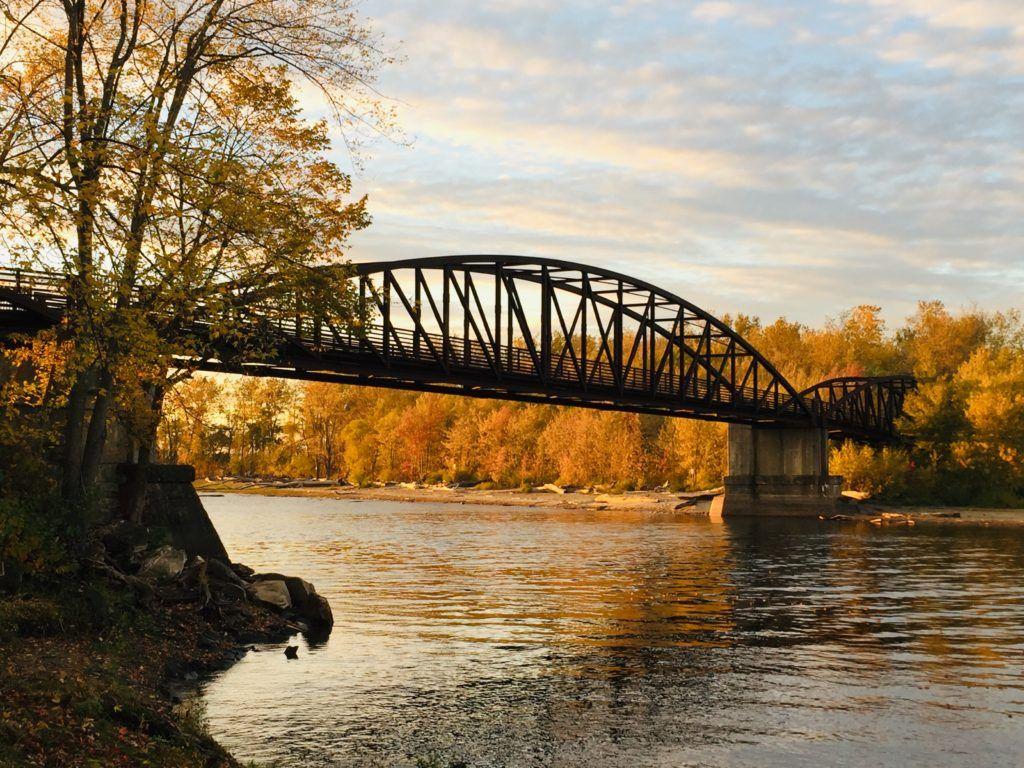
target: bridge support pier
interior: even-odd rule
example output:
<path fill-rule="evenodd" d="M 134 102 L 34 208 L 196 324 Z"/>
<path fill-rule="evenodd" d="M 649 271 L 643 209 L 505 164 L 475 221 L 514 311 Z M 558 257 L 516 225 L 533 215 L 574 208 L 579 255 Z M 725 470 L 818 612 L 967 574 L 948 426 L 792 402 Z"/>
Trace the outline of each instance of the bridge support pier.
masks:
<path fill-rule="evenodd" d="M 828 443 L 826 430 L 819 428 L 739 425 L 730 423 L 728 431 L 728 473 L 725 479 L 725 491 L 722 507 L 722 516 L 814 516 L 833 512 L 841 494 L 842 477 L 830 475 L 828 469 Z"/>

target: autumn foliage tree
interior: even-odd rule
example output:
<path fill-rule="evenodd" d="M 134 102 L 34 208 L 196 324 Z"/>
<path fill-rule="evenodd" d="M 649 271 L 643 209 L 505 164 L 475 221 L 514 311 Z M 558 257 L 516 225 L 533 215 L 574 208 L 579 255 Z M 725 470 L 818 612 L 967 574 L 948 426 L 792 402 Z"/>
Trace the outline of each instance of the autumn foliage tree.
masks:
<path fill-rule="evenodd" d="M 69 388 L 63 437 L 62 484 L 65 497 L 76 497 L 95 482 L 109 415 L 116 412 L 148 453 L 166 388 L 201 361 L 230 352 L 256 356 L 272 342 L 250 322 L 254 312 L 267 316 L 301 292 L 305 305 L 342 323 L 354 317 L 354 299 L 338 272 L 313 268 L 343 264 L 347 235 L 369 223 L 364 200 L 351 198 L 350 178 L 327 158 L 332 123 L 354 142 L 361 126 L 386 130 L 390 118 L 368 88 L 385 58 L 374 35 L 357 18 L 348 0 L 60 0 L 8 0 L 0 4 L 5 22 L 0 31 L 0 230 L 5 248 L 20 264 L 60 270 L 69 282 L 69 306 L 60 338 L 68 349 Z M 319 92 L 328 114 L 325 120 L 307 120 L 295 93 L 299 81 Z"/>
<path fill-rule="evenodd" d="M 206 474 L 232 473 L 243 469 L 270 474 L 343 478 L 355 483 L 403 481 L 474 481 L 508 488 L 551 482 L 622 489 L 662 486 L 693 491 L 719 485 L 726 471 L 726 425 L 711 422 L 325 384 L 288 385 L 291 395 L 281 394 L 281 384 L 248 379 L 218 379 L 216 397 L 206 396 L 213 379 L 200 378 L 176 388 L 172 403 L 202 400 L 216 404 L 206 439 L 188 443 L 179 437 L 180 406 L 170 408 L 161 431 L 162 458 L 211 468 Z M 1014 313 L 950 312 L 938 302 L 924 302 L 900 329 L 887 329 L 876 306 L 859 307 L 816 329 L 782 319 L 766 325 L 755 318 L 739 317 L 731 322 L 800 387 L 832 376 L 912 372 L 920 378 L 919 389 L 908 398 L 902 432 L 914 436 L 911 444 L 881 447 L 844 443 L 833 447 L 831 470 L 844 476 L 850 488 L 905 501 L 992 504 L 1022 503 L 1024 492 L 1024 325 Z M 228 424 L 247 422 L 266 424 L 259 460 L 244 464 L 232 443 L 218 438 Z M 275 407 L 260 409 L 252 401 L 277 402 Z M 202 452 L 206 444 L 221 452 L 211 456 Z M 179 448 L 187 444 L 200 446 L 199 453 Z"/>

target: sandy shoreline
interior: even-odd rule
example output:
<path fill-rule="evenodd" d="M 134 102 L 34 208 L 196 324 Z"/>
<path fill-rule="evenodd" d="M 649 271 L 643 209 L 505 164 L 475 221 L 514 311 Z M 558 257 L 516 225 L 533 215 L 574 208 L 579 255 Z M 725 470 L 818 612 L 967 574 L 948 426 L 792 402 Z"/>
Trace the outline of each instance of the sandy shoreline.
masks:
<path fill-rule="evenodd" d="M 678 505 L 686 503 L 683 495 L 669 492 L 647 491 L 616 494 L 573 492 L 558 493 L 540 490 L 528 492 L 502 489 L 486 490 L 432 486 L 393 485 L 364 487 L 346 486 L 312 487 L 282 487 L 233 481 L 196 481 L 195 486 L 200 495 L 216 493 L 244 493 L 260 495 L 428 503 L 467 504 L 473 505 L 584 509 L 600 510 L 610 508 L 659 512 L 675 512 Z M 701 500 L 681 511 L 707 513 L 710 507 L 710 500 Z"/>
<path fill-rule="evenodd" d="M 579 492 L 569 491 L 561 493 L 536 489 L 529 492 L 502 489 L 488 490 L 405 484 L 365 487 L 331 485 L 320 487 L 283 487 L 279 485 L 238 481 L 198 480 L 194 485 L 201 496 L 225 493 L 336 499 L 359 501 L 371 500 L 400 502 L 572 509 L 599 511 L 610 509 L 651 513 L 691 515 L 708 515 L 712 504 L 710 499 L 691 500 L 687 494 L 655 490 L 618 493 Z M 842 521 L 869 522 L 884 516 L 885 525 L 898 524 L 907 518 L 915 523 L 1024 526 L 1024 509 L 1003 509 L 959 507 L 903 506 L 850 500 L 839 512 Z"/>

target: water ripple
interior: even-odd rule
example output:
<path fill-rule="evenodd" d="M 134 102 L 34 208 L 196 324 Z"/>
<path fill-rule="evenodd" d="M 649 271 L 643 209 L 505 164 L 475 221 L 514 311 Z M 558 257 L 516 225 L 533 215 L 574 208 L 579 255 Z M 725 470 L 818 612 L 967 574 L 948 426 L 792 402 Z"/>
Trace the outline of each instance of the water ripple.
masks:
<path fill-rule="evenodd" d="M 958 528 L 882 530 L 795 520 L 713 523 L 679 516 L 235 496 L 205 500 L 232 556 L 261 570 L 295 573 L 313 581 L 333 606 L 337 626 L 326 645 L 301 644 L 300 661 L 288 663 L 278 647 L 263 648 L 207 684 L 204 690 L 211 732 L 241 758 L 289 766 L 410 766 L 425 756 L 477 766 L 951 766 L 1016 766 L 1024 743 L 1024 537 L 1016 530 Z"/>

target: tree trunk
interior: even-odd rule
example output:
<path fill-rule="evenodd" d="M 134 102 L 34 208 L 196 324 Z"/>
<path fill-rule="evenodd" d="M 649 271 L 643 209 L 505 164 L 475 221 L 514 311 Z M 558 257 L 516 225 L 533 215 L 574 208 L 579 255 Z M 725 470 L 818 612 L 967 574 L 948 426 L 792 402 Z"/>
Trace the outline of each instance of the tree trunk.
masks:
<path fill-rule="evenodd" d="M 66 423 L 64 429 L 64 451 L 62 461 L 62 472 L 61 485 L 62 497 L 66 500 L 75 500 L 80 499 L 84 491 L 82 471 L 83 456 L 86 439 L 85 428 L 86 414 L 96 377 L 95 367 L 90 367 L 77 376 L 69 394 Z"/>
<path fill-rule="evenodd" d="M 113 396 L 112 389 L 112 375 L 105 369 L 100 375 L 99 388 L 93 407 L 86 436 L 83 453 L 81 474 L 83 487 L 87 489 L 91 488 L 97 483 L 100 465 L 105 445 L 107 432 L 106 428 Z"/>
<path fill-rule="evenodd" d="M 164 387 L 159 385 L 152 385 L 151 390 L 151 406 L 154 418 L 146 435 L 140 439 L 133 482 L 129 488 L 126 503 L 126 511 L 129 520 L 136 524 L 142 524 L 147 488 L 147 468 L 152 462 L 156 441 L 156 435 L 164 399 Z"/>

